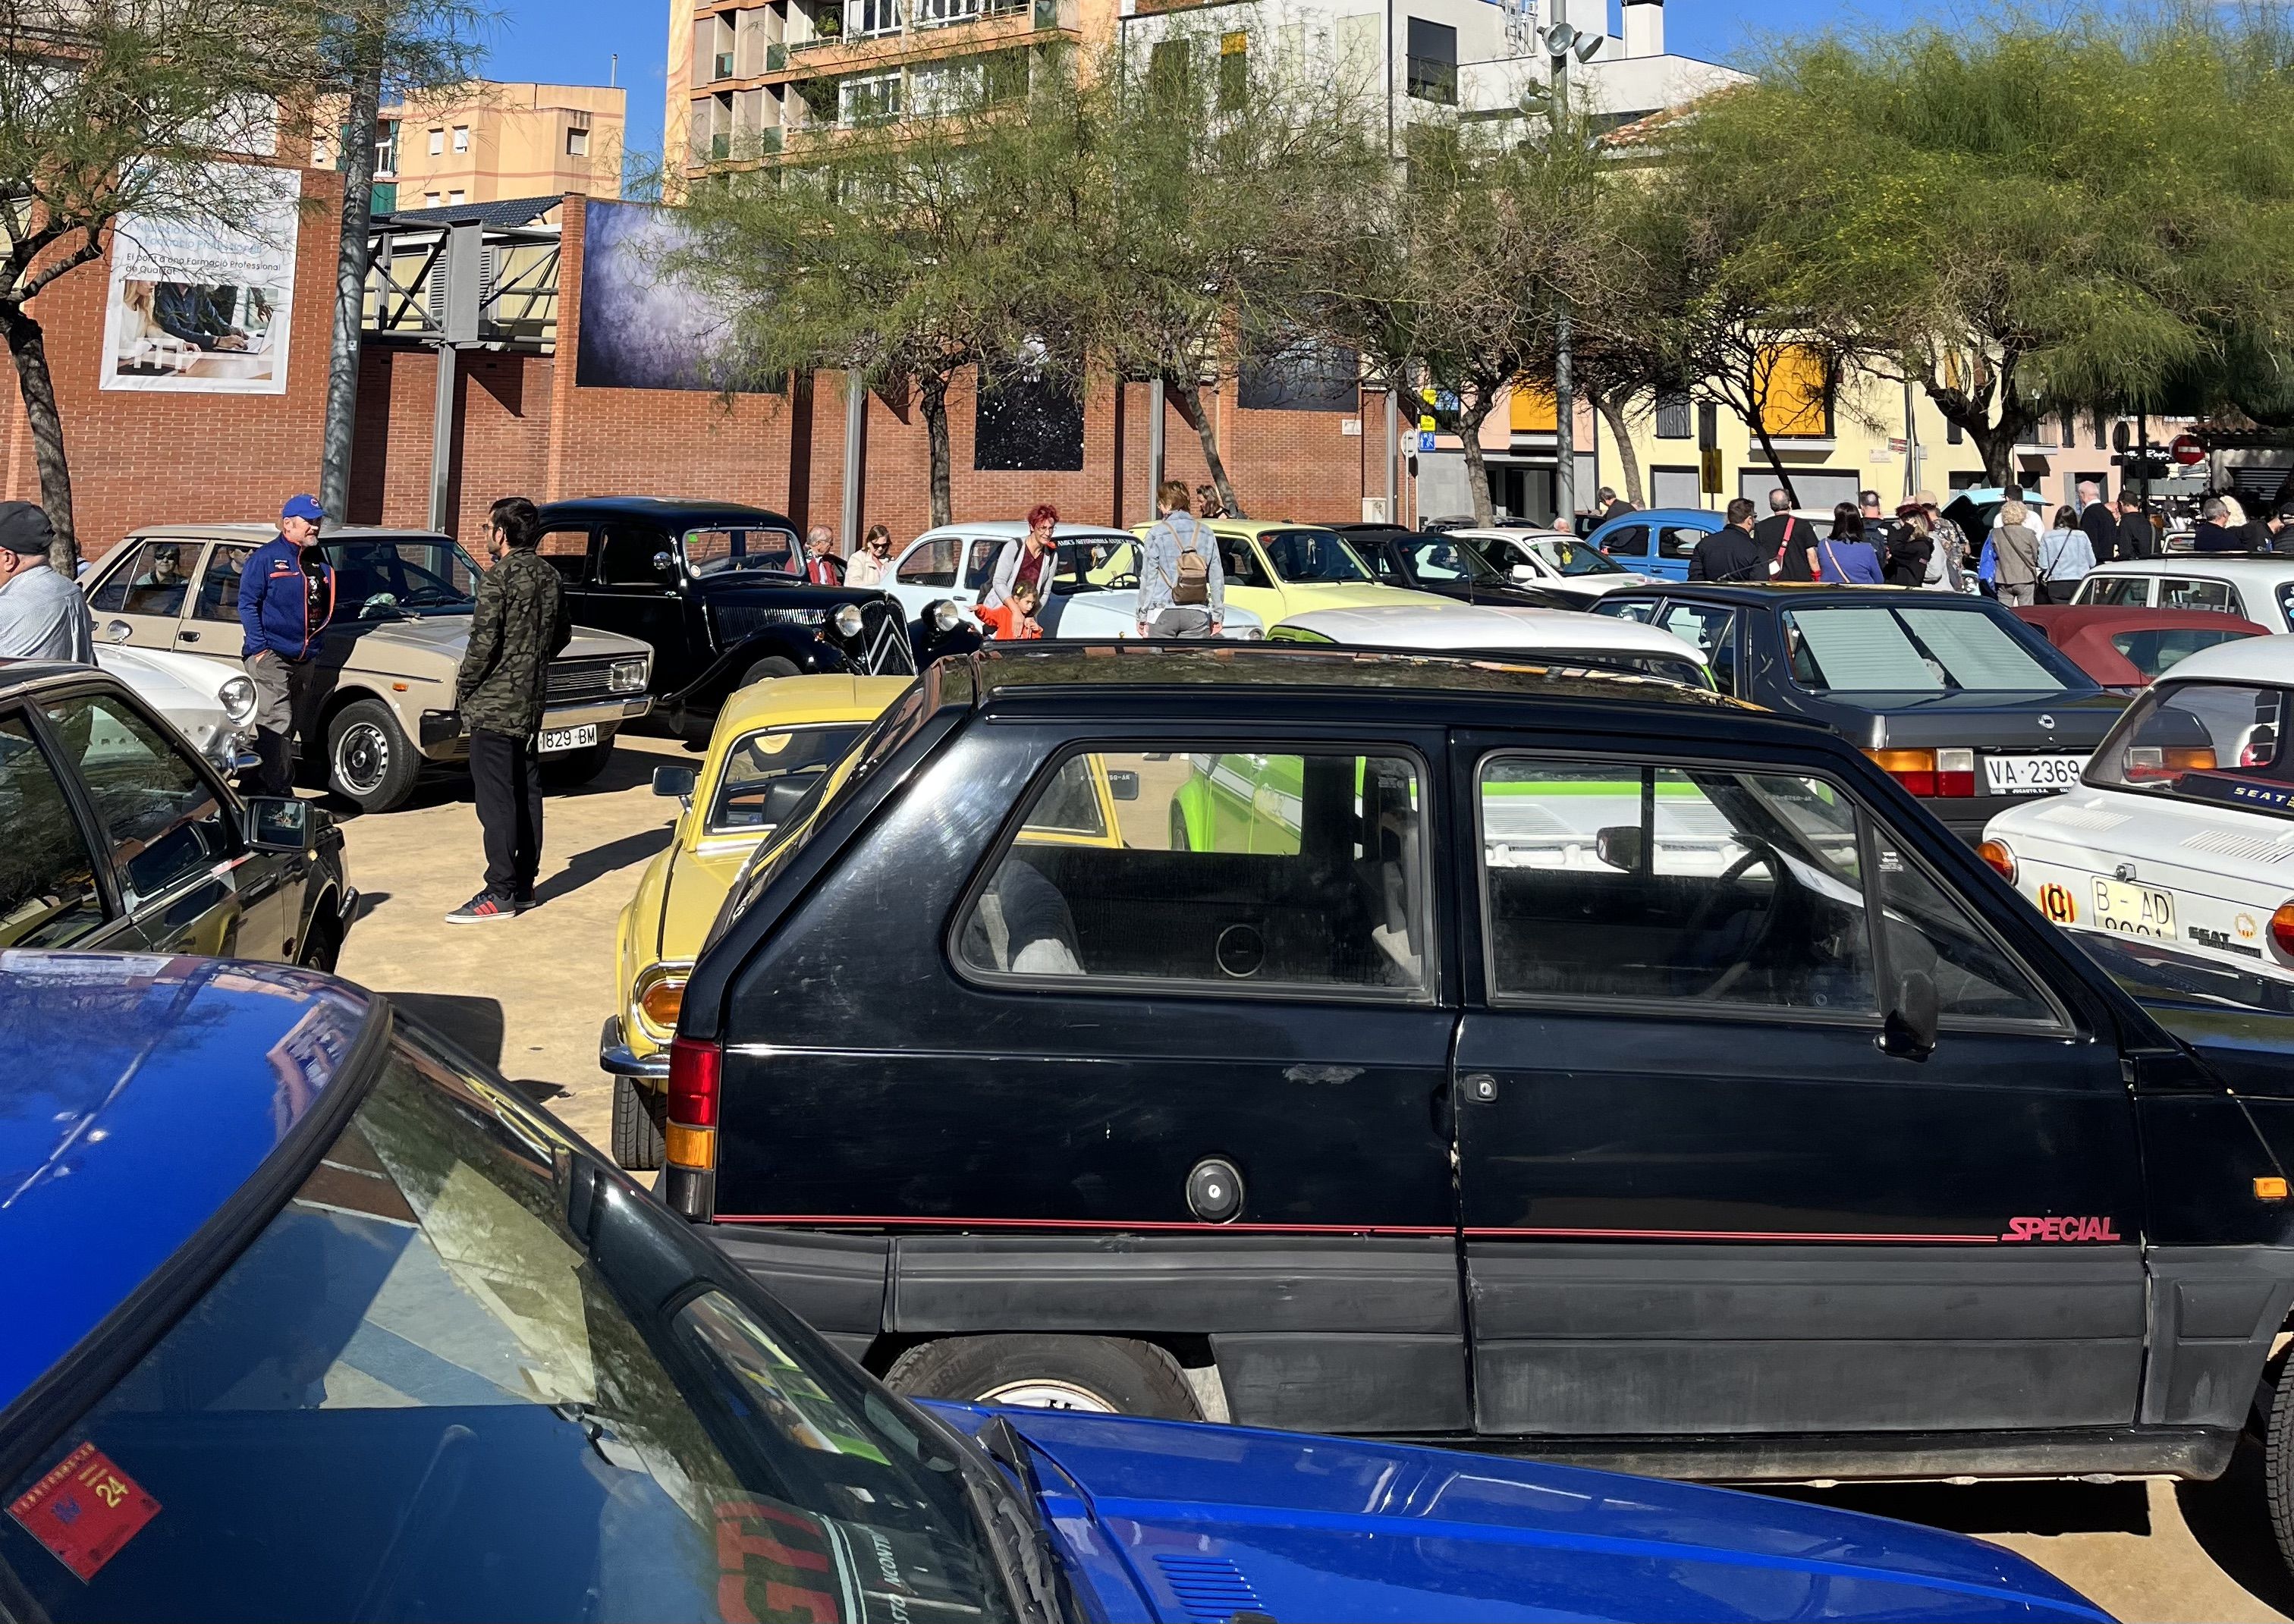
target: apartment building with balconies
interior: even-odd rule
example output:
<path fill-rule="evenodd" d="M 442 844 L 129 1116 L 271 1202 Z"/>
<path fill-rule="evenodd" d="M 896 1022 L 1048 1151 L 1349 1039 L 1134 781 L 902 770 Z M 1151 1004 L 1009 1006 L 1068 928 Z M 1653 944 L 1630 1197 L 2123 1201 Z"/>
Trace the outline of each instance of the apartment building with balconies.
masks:
<path fill-rule="evenodd" d="M 1119 0 L 671 0 L 663 145 L 670 173 L 696 174 L 714 164 L 778 153 L 835 128 L 888 120 L 986 93 L 1024 92 L 1036 59 L 1053 44 L 1089 45 L 1110 36 Z"/>

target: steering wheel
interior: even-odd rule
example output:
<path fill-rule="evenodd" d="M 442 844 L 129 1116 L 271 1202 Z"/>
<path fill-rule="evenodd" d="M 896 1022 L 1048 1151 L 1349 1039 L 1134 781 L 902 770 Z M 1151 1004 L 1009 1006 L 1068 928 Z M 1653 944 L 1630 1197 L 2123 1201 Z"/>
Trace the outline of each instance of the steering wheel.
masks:
<path fill-rule="evenodd" d="M 1789 886 L 1784 864 L 1767 845 L 1753 845 L 1720 875 L 1684 928 L 1681 938 L 1683 944 L 1693 940 L 1707 930 L 1747 871 L 1756 865 L 1766 870 L 1771 881 L 1772 896 L 1753 938 L 1708 984 L 1688 995 L 1707 1001 L 1720 997 L 1752 968 L 1786 914 Z"/>

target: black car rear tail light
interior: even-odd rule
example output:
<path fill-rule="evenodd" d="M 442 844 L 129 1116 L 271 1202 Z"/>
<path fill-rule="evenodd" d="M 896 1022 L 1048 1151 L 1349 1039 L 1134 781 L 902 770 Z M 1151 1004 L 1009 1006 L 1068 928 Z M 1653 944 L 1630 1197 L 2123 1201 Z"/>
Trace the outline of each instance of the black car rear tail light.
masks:
<path fill-rule="evenodd" d="M 705 1221 L 713 1216 L 713 1192 L 723 1052 L 720 1044 L 679 1036 L 671 1040 L 663 1193 L 671 1206 L 690 1220 Z"/>
<path fill-rule="evenodd" d="M 1915 796 L 1924 799 L 1975 797 L 1975 752 L 1971 749 L 1884 749 L 1867 751 L 1867 754 Z"/>

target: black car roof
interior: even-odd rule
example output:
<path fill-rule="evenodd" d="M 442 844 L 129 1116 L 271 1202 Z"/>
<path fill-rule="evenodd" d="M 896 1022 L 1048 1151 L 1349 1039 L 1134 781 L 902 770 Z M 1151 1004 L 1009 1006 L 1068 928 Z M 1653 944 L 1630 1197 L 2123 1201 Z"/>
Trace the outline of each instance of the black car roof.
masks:
<path fill-rule="evenodd" d="M 684 499 L 646 496 L 604 496 L 574 499 L 544 504 L 540 511 L 551 518 L 622 517 L 685 521 L 737 518 L 753 524 L 767 524 L 794 532 L 796 525 L 784 515 L 748 505 L 712 499 Z"/>
<path fill-rule="evenodd" d="M 1949 591 L 1900 589 L 1879 590 L 1868 586 L 1811 586 L 1775 583 L 1659 582 L 1621 588 L 1607 595 L 1605 601 L 1691 596 L 1703 600 L 1771 606 L 1871 606 L 1899 601 L 1927 603 L 1942 601 L 1981 609 L 1988 602 Z"/>
<path fill-rule="evenodd" d="M 1428 653 L 1330 649 L 1302 645 L 1256 644 L 1193 646 L 1122 642 L 985 648 L 952 670 L 943 667 L 942 701 L 985 711 L 1054 694 L 1134 694 L 1216 687 L 1225 696 L 1248 688 L 1287 696 L 1318 691 L 1345 695 L 1357 706 L 1378 696 L 1472 701 L 1594 702 L 1634 706 L 1678 722 L 1682 710 L 1719 710 L 1766 720 L 1785 720 L 1727 696 L 1657 678 L 1609 671 L 1566 659 L 1542 663 L 1530 657 L 1510 660 Z"/>

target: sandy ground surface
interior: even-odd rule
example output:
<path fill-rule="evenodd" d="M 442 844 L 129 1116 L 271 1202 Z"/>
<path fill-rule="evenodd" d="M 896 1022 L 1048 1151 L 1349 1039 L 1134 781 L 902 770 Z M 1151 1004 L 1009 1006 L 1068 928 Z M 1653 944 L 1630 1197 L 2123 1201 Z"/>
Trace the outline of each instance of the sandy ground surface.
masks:
<path fill-rule="evenodd" d="M 651 795 L 648 779 L 655 764 L 699 760 L 671 740 L 626 736 L 603 775 L 585 789 L 549 800 L 540 909 L 502 925 L 450 927 L 442 916 L 477 889 L 484 863 L 467 780 L 444 776 L 425 784 L 411 805 L 386 816 L 346 819 L 352 875 L 365 901 L 342 957 L 342 973 L 376 990 L 396 995 L 484 1057 L 593 1143 L 608 1139 L 611 1096 L 595 1060 L 599 1027 L 614 1008 L 614 925 L 643 865 L 665 844 L 676 806 Z M 2216 1484 L 1919 1485 L 1797 1491 L 1802 1497 L 1983 1536 L 2030 1555 L 2124 1620 L 2249 1620 L 2294 1619 L 2294 1586 L 2276 1562 L 2252 1460 L 2243 1458 L 2229 1477 Z"/>

